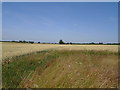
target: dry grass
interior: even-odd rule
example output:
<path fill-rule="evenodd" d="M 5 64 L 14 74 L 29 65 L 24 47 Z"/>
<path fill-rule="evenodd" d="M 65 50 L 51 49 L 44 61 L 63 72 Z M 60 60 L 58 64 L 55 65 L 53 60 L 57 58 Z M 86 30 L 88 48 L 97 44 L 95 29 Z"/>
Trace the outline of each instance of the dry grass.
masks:
<path fill-rule="evenodd" d="M 28 87 L 31 88 L 116 88 L 118 83 L 117 82 L 117 66 L 118 58 L 116 55 L 112 54 L 107 54 L 104 52 L 84 51 L 57 51 L 53 53 L 55 53 L 59 56 L 53 60 L 55 61 L 51 63 L 50 64 L 45 70 L 41 72 L 41 68 L 40 67 L 36 68 L 36 70 L 30 78 L 24 83 L 23 87 L 28 88 Z"/>
<path fill-rule="evenodd" d="M 3 82 L 3 87 L 8 88 L 14 88 L 18 87 L 25 88 L 114 88 L 118 87 L 118 83 L 117 82 L 118 78 L 117 73 L 118 70 L 117 65 L 118 61 L 118 57 L 117 53 L 110 52 L 106 51 L 100 51 L 76 50 L 51 50 L 49 51 L 44 51 L 31 54 L 23 56 L 12 58 L 11 59 L 12 62 L 3 65 L 3 78 L 2 76 Z"/>
<path fill-rule="evenodd" d="M 22 55 L 33 52 L 45 50 L 51 49 L 62 50 L 106 50 L 116 52 L 118 52 L 118 45 L 64 45 L 48 44 L 31 44 L 25 43 L 27 44 L 23 43 L 11 43 L 3 42 L 2 45 L 2 50 L 3 48 L 2 53 L 3 56 L 1 57 L 4 59 L 16 56 Z M 1 45 L 1 41 L 0 43 Z"/>

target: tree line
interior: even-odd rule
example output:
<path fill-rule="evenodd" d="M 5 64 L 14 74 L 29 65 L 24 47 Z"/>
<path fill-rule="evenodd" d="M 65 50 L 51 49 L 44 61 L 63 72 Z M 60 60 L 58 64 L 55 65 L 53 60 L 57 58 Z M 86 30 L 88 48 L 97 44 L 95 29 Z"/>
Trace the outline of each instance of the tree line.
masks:
<path fill-rule="evenodd" d="M 80 43 L 66 42 L 62 41 L 64 40 L 59 40 L 59 42 L 58 43 L 54 43 L 42 42 L 38 42 L 30 41 L 20 40 L 18 41 L 0 41 L 1 42 L 11 42 L 24 43 L 29 43 L 34 44 L 32 43 L 45 44 L 69 44 L 80 45 L 78 44 L 83 45 L 81 44 L 85 45 L 83 44 L 88 45 L 94 45 L 92 44 L 97 45 L 99 44 L 100 46 L 101 44 L 108 45 L 120 45 L 120 43 L 105 43 L 101 42 L 97 43 L 93 42 L 87 43 Z"/>
<path fill-rule="evenodd" d="M 97 45 L 102 45 L 100 44 L 109 45 L 120 45 L 120 43 L 105 43 L 101 42 L 97 43 L 93 42 L 87 43 L 75 43 L 69 42 L 65 43 L 62 39 L 61 41 L 60 39 L 59 44 L 76 44 L 80 45 L 78 44 L 83 45 L 81 44 L 86 45 L 94 45 L 92 44 Z"/>

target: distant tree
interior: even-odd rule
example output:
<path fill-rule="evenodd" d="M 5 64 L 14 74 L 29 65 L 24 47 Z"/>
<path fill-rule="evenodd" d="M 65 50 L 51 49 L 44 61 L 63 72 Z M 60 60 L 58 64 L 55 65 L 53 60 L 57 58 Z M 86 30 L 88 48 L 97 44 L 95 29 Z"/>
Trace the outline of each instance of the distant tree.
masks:
<path fill-rule="evenodd" d="M 39 41 L 38 43 L 40 43 Z"/>
<path fill-rule="evenodd" d="M 59 44 L 63 44 L 65 43 L 61 40 L 60 39 Z"/>
<path fill-rule="evenodd" d="M 104 44 L 101 42 L 99 42 L 99 44 Z"/>
<path fill-rule="evenodd" d="M 93 42 L 89 43 L 92 44 L 96 44 Z"/>
<path fill-rule="evenodd" d="M 29 43 L 33 44 L 35 42 L 33 41 L 29 41 Z"/>
<path fill-rule="evenodd" d="M 24 43 L 26 43 L 25 39 L 23 42 Z"/>
<path fill-rule="evenodd" d="M 13 41 L 10 42 L 17 42 L 13 40 Z"/>
<path fill-rule="evenodd" d="M 72 42 L 69 43 L 72 44 Z"/>
<path fill-rule="evenodd" d="M 35 41 L 31 41 L 31 44 L 35 43 L 33 42 Z"/>
<path fill-rule="evenodd" d="M 19 40 L 20 43 L 23 43 L 21 42 L 23 41 Z"/>

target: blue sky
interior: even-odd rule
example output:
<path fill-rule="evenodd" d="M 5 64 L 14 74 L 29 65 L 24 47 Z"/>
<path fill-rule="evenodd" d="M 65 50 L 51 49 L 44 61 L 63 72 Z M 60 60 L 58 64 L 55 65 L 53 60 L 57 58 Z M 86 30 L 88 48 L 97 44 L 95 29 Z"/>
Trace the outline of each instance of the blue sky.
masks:
<path fill-rule="evenodd" d="M 2 36 L 3 34 L 3 40 L 31 40 L 43 42 L 57 42 L 61 39 L 65 41 L 66 42 L 118 42 L 118 3 L 116 2 L 89 2 L 81 2 L 77 3 L 73 2 L 55 2 L 43 2 L 35 3 L 31 2 L 27 3 L 23 2 L 13 3 L 7 2 L 2 4 L 3 6 L 3 14 L 2 12 L 3 18 L 3 31 Z"/>

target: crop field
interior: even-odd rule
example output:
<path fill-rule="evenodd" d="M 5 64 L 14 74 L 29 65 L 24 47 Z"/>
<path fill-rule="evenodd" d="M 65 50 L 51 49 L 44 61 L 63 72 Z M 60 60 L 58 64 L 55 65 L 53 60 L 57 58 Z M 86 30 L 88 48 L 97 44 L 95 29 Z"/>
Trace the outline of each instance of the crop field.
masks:
<path fill-rule="evenodd" d="M 118 45 L 66 45 L 50 44 L 36 44 L 20 43 L 9 43 L 5 42 L 1 43 L 0 41 L 0 44 L 2 44 L 2 57 L 3 59 L 10 58 L 16 56 L 23 55 L 25 54 L 34 52 L 39 51 L 51 49 L 62 50 L 101 50 L 99 51 L 103 50 L 106 50 L 114 52 L 118 52 Z"/>
<path fill-rule="evenodd" d="M 2 51 L 3 56 L 2 61 L 3 59 L 2 72 L 3 88 L 114 88 L 118 87 L 118 45 L 68 45 L 48 44 L 34 44 L 14 43 L 7 43 L 3 42 L 2 45 L 3 53 Z M 6 62 L 3 61 L 8 61 Z"/>

